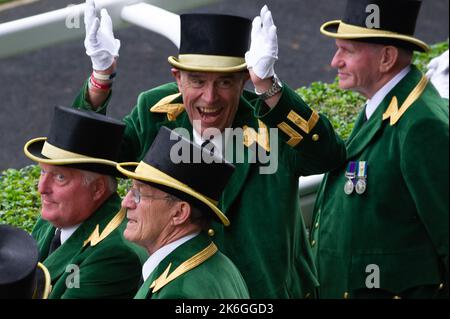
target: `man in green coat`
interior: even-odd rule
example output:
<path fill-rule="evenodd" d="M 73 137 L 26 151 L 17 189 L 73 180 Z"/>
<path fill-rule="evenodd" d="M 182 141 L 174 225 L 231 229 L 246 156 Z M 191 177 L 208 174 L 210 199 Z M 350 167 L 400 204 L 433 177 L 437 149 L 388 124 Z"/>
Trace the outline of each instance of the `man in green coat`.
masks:
<path fill-rule="evenodd" d="M 95 113 L 56 106 L 49 137 L 34 138 L 25 144 L 24 151 L 29 158 L 39 163 L 41 171 L 38 187 L 42 202 L 41 216 L 31 233 L 38 243 L 40 260 L 50 272 L 52 289 L 49 298 L 55 299 L 66 298 L 132 298 L 137 290 L 141 272 L 141 262 L 147 255 L 145 251 L 124 239 L 122 233 L 126 224 L 125 211 L 120 209 L 120 198 L 116 192 L 117 184 L 115 177 L 117 173 L 115 160 L 118 152 L 118 142 L 122 137 L 125 126 L 121 122 Z"/>
<path fill-rule="evenodd" d="M 368 99 L 346 143 L 348 161 L 326 175 L 319 192 L 314 212 L 314 223 L 311 242 L 319 276 L 321 298 L 421 298 L 448 297 L 449 211 L 448 193 L 449 189 L 449 124 L 448 101 L 441 98 L 435 88 L 411 62 L 413 50 L 426 51 L 429 46 L 412 36 L 421 1 L 349 0 L 345 20 L 326 22 L 321 29 L 322 33 L 336 39 L 337 51 L 330 65 L 338 70 L 340 88 L 356 90 Z M 376 29 L 366 23 L 381 23 Z"/>
<path fill-rule="evenodd" d="M 318 284 L 299 204 L 298 182 L 299 176 L 321 173 L 341 165 L 345 159 L 345 148 L 326 118 L 309 108 L 295 92 L 277 78 L 274 71 L 278 48 L 276 32 L 270 11 L 265 6 L 251 26 L 250 20 L 241 17 L 222 15 L 184 14 L 179 17 L 181 38 L 178 56 L 168 57 L 176 83 L 169 83 L 142 93 L 130 114 L 124 118 L 126 129 L 121 151 L 121 160 L 142 160 L 161 126 L 183 129 L 197 145 L 211 143 L 209 149 L 223 155 L 237 167 L 219 201 L 218 207 L 231 220 L 231 226 L 226 228 L 220 223 L 214 223 L 215 241 L 221 251 L 234 262 L 243 275 L 252 298 L 296 298 L 313 297 Z M 85 21 L 87 33 L 85 42 L 87 54 L 91 56 L 94 71 L 74 103 L 75 107 L 105 112 L 111 93 L 111 87 L 115 71 L 115 61 L 120 43 L 113 36 L 107 14 L 104 10 L 99 24 L 92 3 L 88 0 Z M 257 93 L 243 90 L 245 83 L 250 77 Z M 204 176 L 213 180 L 215 176 Z M 251 33 L 251 45 L 248 51 Z"/>
<path fill-rule="evenodd" d="M 210 153 L 166 127 L 161 127 L 149 151 L 140 163 L 124 163 L 117 166 L 118 170 L 133 180 L 133 184 L 121 205 L 127 212 L 128 223 L 124 233 L 125 238 L 145 248 L 150 256 L 143 266 L 144 282 L 137 294 L 135 299 L 206 299 L 226 299 L 249 298 L 247 287 L 238 269 L 226 256 L 222 254 L 208 236 L 213 234 L 209 228 L 213 219 L 227 227 L 231 223 L 217 206 L 221 194 L 234 170 L 233 166 L 215 154 L 212 158 Z M 173 161 L 172 150 L 179 147 L 184 150 L 195 152 L 201 156 L 198 162 L 189 160 L 178 163 Z M 214 179 L 205 179 L 204 176 L 214 176 Z"/>

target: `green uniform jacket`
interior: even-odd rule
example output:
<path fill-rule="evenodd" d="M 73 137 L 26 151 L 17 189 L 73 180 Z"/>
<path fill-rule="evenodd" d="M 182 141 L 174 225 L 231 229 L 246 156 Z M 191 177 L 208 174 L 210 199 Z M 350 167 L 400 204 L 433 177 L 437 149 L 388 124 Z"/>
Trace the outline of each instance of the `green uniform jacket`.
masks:
<path fill-rule="evenodd" d="M 211 241 L 206 234 L 202 233 L 178 247 L 161 261 L 144 283 L 134 298 L 136 299 L 236 299 L 249 298 L 249 294 L 245 283 L 239 271 L 229 258 L 222 254 Z M 165 273 L 169 266 L 169 272 Z M 187 271 L 183 273 L 182 269 Z"/>
<path fill-rule="evenodd" d="M 441 284 L 448 285 L 449 225 L 449 174 L 449 124 L 448 101 L 441 98 L 433 86 L 429 83 L 422 94 L 406 111 L 395 125 L 391 126 L 389 119 L 381 120 L 394 96 L 398 98 L 398 108 L 421 79 L 422 75 L 415 66 L 388 94 L 368 121 L 363 124 L 366 116 L 362 111 L 346 144 L 349 161 L 364 161 L 368 162 L 366 191 L 361 195 L 354 192 L 347 196 L 344 191 L 346 164 L 328 173 L 322 183 L 314 211 L 314 224 L 311 243 L 319 275 L 321 298 L 357 297 L 366 287 L 366 278 L 371 286 L 376 282 L 377 271 L 373 265 L 378 266 L 380 288 L 385 292 L 384 296 L 413 297 L 407 293 L 416 287 L 429 285 L 428 293 L 420 294 L 414 297 L 434 297 Z"/>
<path fill-rule="evenodd" d="M 252 150 L 245 148 L 243 163 L 235 162 L 236 168 L 219 202 L 219 208 L 230 218 L 231 224 L 228 228 L 215 223 L 214 228 L 216 234 L 214 241 L 225 255 L 229 257 L 242 273 L 252 298 L 300 298 L 313 295 L 318 283 L 299 203 L 298 184 L 299 176 L 321 173 L 332 169 L 345 162 L 345 146 L 342 140 L 337 136 L 328 120 L 310 109 L 293 90 L 284 85 L 281 98 L 277 106 L 264 114 L 262 102 L 255 94 L 245 91 L 240 100 L 240 104 L 233 123 L 232 128 L 246 128 L 251 132 L 258 132 L 259 126 L 270 128 L 280 127 L 279 138 L 272 142 L 278 145 L 278 153 L 272 152 L 277 158 L 278 168 L 274 174 L 260 174 L 260 164 L 252 162 Z M 170 121 L 167 111 L 183 104 L 182 97 L 165 98 L 179 92 L 176 83 L 170 83 L 140 94 L 136 105 L 131 112 L 124 120 L 126 124 L 125 137 L 122 150 L 123 161 L 141 160 L 146 153 L 161 126 L 172 128 L 185 128 L 192 136 L 192 126 L 185 110 Z M 74 103 L 76 107 L 91 109 L 85 98 L 86 83 Z M 150 111 L 158 102 L 163 113 L 157 113 L 159 107 Z M 107 102 L 98 112 L 105 112 Z M 166 103 L 161 102 L 163 98 L 169 99 Z M 270 149 L 275 149 L 275 145 L 270 145 Z"/>
<path fill-rule="evenodd" d="M 50 244 L 56 230 L 49 222 L 39 219 L 31 234 L 37 241 L 40 253 L 40 260 L 49 270 L 53 287 L 49 298 L 53 299 L 66 298 L 132 298 L 137 291 L 141 276 L 142 262 L 147 256 L 144 250 L 125 240 L 122 234 L 126 224 L 125 214 L 120 211 L 120 197 L 115 193 L 88 219 L 80 225 L 74 233 L 56 250 L 52 254 L 48 255 Z M 100 241 L 94 245 L 96 236 L 92 236 L 96 227 L 99 228 Z M 79 285 L 77 288 L 77 278 L 79 274 Z M 84 246 L 87 239 L 92 240 Z M 108 229 L 114 229 L 110 234 Z"/>

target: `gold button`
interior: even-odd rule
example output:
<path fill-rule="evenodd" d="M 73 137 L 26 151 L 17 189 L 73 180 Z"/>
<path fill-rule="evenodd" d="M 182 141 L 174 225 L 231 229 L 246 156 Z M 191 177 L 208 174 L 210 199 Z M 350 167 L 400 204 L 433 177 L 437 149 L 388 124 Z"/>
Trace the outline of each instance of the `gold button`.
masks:
<path fill-rule="evenodd" d="M 313 240 L 312 239 L 311 246 L 313 246 L 317 243 L 315 242 L 317 241 Z"/>
<path fill-rule="evenodd" d="M 345 292 L 343 297 L 345 298 L 343 299 L 348 299 L 349 297 L 349 293 L 347 292 Z"/>
<path fill-rule="evenodd" d="M 312 140 L 315 142 L 319 140 L 319 135 L 318 134 L 314 134 L 312 137 Z"/>
<path fill-rule="evenodd" d="M 316 222 L 315 227 L 316 229 L 319 228 L 319 222 Z"/>
<path fill-rule="evenodd" d="M 208 235 L 211 237 L 213 237 L 215 235 L 215 231 L 213 229 L 209 229 L 208 231 Z"/>
<path fill-rule="evenodd" d="M 441 283 L 438 288 L 440 290 L 442 290 L 444 288 L 444 284 L 442 283 Z"/>
<path fill-rule="evenodd" d="M 393 297 L 393 299 L 403 299 L 401 297 L 396 295 L 396 296 Z"/>
<path fill-rule="evenodd" d="M 312 295 L 308 292 L 305 296 L 305 299 L 309 299 L 311 296 Z"/>

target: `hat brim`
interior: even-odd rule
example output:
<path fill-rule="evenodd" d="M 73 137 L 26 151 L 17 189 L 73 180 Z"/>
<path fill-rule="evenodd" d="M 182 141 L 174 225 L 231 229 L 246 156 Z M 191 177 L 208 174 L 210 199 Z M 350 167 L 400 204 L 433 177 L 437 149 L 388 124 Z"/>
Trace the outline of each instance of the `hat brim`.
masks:
<path fill-rule="evenodd" d="M 123 177 L 116 169 L 117 162 L 100 158 L 96 158 L 74 153 L 61 149 L 45 142 L 47 141 L 46 136 L 32 139 L 26 143 L 23 150 L 26 156 L 35 162 L 52 165 L 65 165 L 81 169 L 90 170 L 104 174 L 113 175 L 119 177 Z M 89 169 L 89 164 L 97 165 L 97 169 Z M 45 145 L 47 153 L 42 154 Z"/>
<path fill-rule="evenodd" d="M 234 72 L 238 72 L 248 69 L 244 58 L 238 57 L 231 57 L 210 55 L 192 54 L 182 54 L 177 57 L 171 56 L 168 58 L 168 62 L 173 66 L 178 69 L 189 71 L 210 72 L 220 72 L 227 73 Z"/>
<path fill-rule="evenodd" d="M 383 39 L 394 39 L 402 41 L 407 43 L 411 45 L 412 43 L 414 49 L 423 52 L 427 52 L 431 49 L 426 43 L 414 37 L 409 36 L 396 33 L 388 31 L 377 29 L 373 29 L 365 28 L 358 26 L 347 24 L 339 20 L 332 20 L 334 21 L 329 21 L 323 24 L 320 29 L 320 32 L 326 36 L 338 39 L 347 39 L 351 40 L 376 38 Z"/>
<path fill-rule="evenodd" d="M 33 299 L 48 299 L 48 297 L 51 291 L 51 278 L 50 274 L 48 270 L 42 263 L 38 262 L 37 266 L 36 277 L 36 288 L 33 295 Z"/>
<path fill-rule="evenodd" d="M 187 185 L 180 182 L 154 167 L 143 162 L 138 163 L 136 162 L 117 163 L 117 170 L 124 175 L 134 179 L 149 182 L 156 184 L 165 186 L 182 192 L 191 196 L 200 201 L 210 209 L 225 226 L 230 226 L 230 221 L 216 205 L 212 199 L 210 199 L 194 190 Z M 124 168 L 126 166 L 130 166 L 135 167 L 135 171 Z"/>

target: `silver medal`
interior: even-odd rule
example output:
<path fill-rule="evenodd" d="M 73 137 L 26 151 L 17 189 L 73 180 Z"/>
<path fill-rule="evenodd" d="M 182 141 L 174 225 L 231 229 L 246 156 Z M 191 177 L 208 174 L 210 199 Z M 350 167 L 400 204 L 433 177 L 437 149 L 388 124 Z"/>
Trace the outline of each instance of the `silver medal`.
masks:
<path fill-rule="evenodd" d="M 366 188 L 366 183 L 365 179 L 359 179 L 356 184 L 356 185 L 355 189 L 357 193 L 361 195 L 362 194 L 365 192 Z"/>
<path fill-rule="evenodd" d="M 352 180 L 348 179 L 344 186 L 344 190 L 345 194 L 349 195 L 353 192 L 354 188 L 354 184 L 353 184 Z"/>

